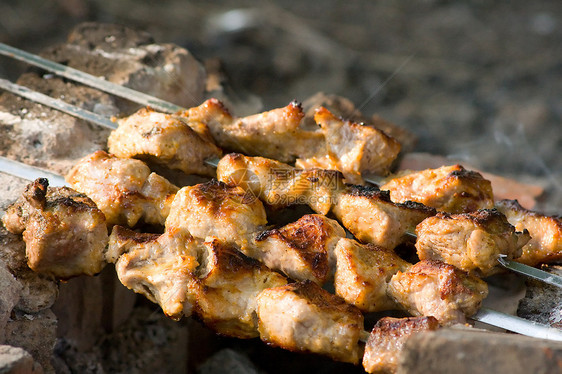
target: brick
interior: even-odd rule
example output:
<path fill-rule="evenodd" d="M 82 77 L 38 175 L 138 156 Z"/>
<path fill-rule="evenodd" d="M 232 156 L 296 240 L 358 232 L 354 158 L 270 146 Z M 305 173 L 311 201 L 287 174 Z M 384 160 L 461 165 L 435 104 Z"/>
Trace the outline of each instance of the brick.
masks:
<path fill-rule="evenodd" d="M 40 365 L 34 361 L 32 356 L 28 352 L 21 348 L 4 345 L 0 345 L 0 373 L 5 374 L 42 374 L 43 371 Z"/>
<path fill-rule="evenodd" d="M 0 343 L 4 341 L 5 337 L 5 328 L 13 308 L 19 301 L 22 287 L 19 283 L 8 270 L 4 263 L 0 259 L 0 333 Z"/>
<path fill-rule="evenodd" d="M 56 339 L 57 321 L 55 315 L 48 309 L 35 314 L 27 314 L 19 312 L 14 312 L 11 317 L 6 326 L 6 344 L 22 348 L 29 352 L 42 367 L 46 373 L 54 372 L 50 363 Z"/>
<path fill-rule="evenodd" d="M 421 333 L 413 336 L 405 343 L 403 352 L 399 361 L 398 374 L 424 374 L 428 373 L 437 374 L 445 373 L 466 374 L 490 374 L 494 373 L 525 374 L 547 374 L 562 373 L 562 342 L 544 340 L 513 334 L 465 330 L 443 329 L 433 332 Z"/>

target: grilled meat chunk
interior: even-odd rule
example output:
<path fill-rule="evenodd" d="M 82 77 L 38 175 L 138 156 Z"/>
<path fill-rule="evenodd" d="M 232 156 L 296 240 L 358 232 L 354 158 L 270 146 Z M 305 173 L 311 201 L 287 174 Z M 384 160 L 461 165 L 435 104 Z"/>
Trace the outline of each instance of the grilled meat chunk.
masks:
<path fill-rule="evenodd" d="M 345 237 L 345 231 L 336 221 L 320 215 L 310 214 L 302 217 L 296 221 L 280 228 L 263 231 L 256 236 L 255 245 L 245 252 L 248 256 L 259 260 L 272 269 L 281 271 L 294 280 L 311 280 L 321 286 L 332 275 L 335 262 L 333 252 L 339 240 Z"/>
<path fill-rule="evenodd" d="M 189 121 L 195 121 L 205 123 L 209 128 L 214 138 L 221 147 L 233 151 L 240 152 L 250 155 L 259 155 L 272 158 L 284 162 L 292 162 L 298 157 L 306 157 L 311 156 L 324 146 L 324 137 L 321 131 L 309 131 L 301 128 L 300 124 L 304 114 L 299 103 L 293 102 L 284 107 L 241 118 L 233 118 L 222 104 L 217 99 L 210 99 L 198 107 L 192 108 L 179 114 Z"/>
<path fill-rule="evenodd" d="M 105 215 L 108 224 L 118 224 L 133 227 L 140 219 L 150 224 L 163 224 L 168 214 L 172 200 L 178 188 L 162 177 L 154 173 L 140 160 L 118 158 L 103 151 L 97 151 L 78 162 L 71 170 L 66 177 L 67 182 L 76 190 L 89 196 Z"/>
<path fill-rule="evenodd" d="M 358 309 L 346 303 L 340 298 L 327 292 L 311 281 L 305 281 L 291 284 L 281 287 L 266 289 L 257 298 L 258 327 L 261 339 L 267 343 L 293 351 L 314 353 L 326 355 L 335 360 L 353 363 L 358 363 L 360 355 L 359 342 L 360 333 L 363 328 L 363 317 Z"/>
<path fill-rule="evenodd" d="M 414 231 L 416 225 L 425 219 L 435 214 L 435 210 L 418 203 L 411 202 L 394 204 L 391 200 L 387 191 L 381 191 L 375 187 L 367 187 L 350 185 L 338 195 L 332 211 L 337 219 L 357 238 L 361 241 L 375 244 L 390 249 L 394 248 L 405 240 L 409 233 Z"/>
<path fill-rule="evenodd" d="M 190 287 L 190 291 L 196 301 L 194 312 L 208 327 L 223 335 L 241 338 L 252 338 L 258 336 L 256 312 L 257 303 L 256 298 L 261 291 L 267 288 L 283 286 L 287 283 L 285 278 L 257 261 L 247 257 L 232 247 L 221 243 L 215 238 L 209 238 L 205 243 L 206 253 L 201 260 L 201 266 L 197 271 L 197 279 Z"/>
<path fill-rule="evenodd" d="M 217 168 L 217 178 L 227 184 L 240 186 L 253 194 L 272 207 L 280 208 L 296 204 L 307 204 L 316 212 L 324 215 L 328 213 L 335 199 L 335 195 L 344 185 L 342 176 L 339 172 L 319 169 L 301 170 L 278 161 L 261 157 L 248 157 L 241 154 L 228 154 L 221 159 Z"/>
<path fill-rule="evenodd" d="M 17 234 L 23 234 L 23 239 L 26 244 L 26 255 L 29 267 L 37 272 L 65 279 L 84 274 L 93 275 L 100 272 L 105 265 L 104 256 L 105 248 L 108 242 L 108 233 L 105 217 L 90 198 L 67 187 L 48 188 L 48 179 L 40 178 L 29 184 L 20 198 L 8 208 L 6 213 L 2 220 L 6 228 L 11 232 Z"/>
<path fill-rule="evenodd" d="M 396 307 L 394 300 L 387 295 L 388 281 L 399 271 L 405 271 L 412 265 L 402 259 L 392 251 L 372 244 L 363 245 L 352 239 L 340 239 L 335 249 L 336 264 L 335 282 L 335 292 L 347 302 L 357 307 L 364 312 L 371 312 L 389 310 Z"/>
<path fill-rule="evenodd" d="M 445 166 L 435 169 L 429 169 L 417 172 L 407 172 L 391 179 L 381 186 L 381 190 L 390 190 L 391 201 L 402 203 L 409 201 L 415 201 L 434 208 L 439 211 L 451 213 L 464 213 L 482 209 L 489 209 L 493 208 L 494 201 L 491 182 L 485 179 L 477 172 L 467 170 L 459 164 L 451 166 Z"/>
<path fill-rule="evenodd" d="M 153 302 L 158 304 L 166 315 L 173 319 L 178 320 L 183 316 L 191 316 L 194 301 L 193 296 L 188 289 L 189 284 L 194 281 L 194 273 L 198 264 L 198 254 L 202 249 L 202 244 L 193 239 L 187 231 L 178 229 L 168 229 L 163 235 L 153 234 L 137 233 L 121 226 L 115 226 L 110 236 L 107 258 L 109 262 L 114 262 L 117 275 L 122 284 L 135 292 L 143 295 Z"/>
<path fill-rule="evenodd" d="M 458 214 L 439 213 L 435 216 L 428 218 L 419 224 L 416 229 L 417 240 L 415 245 L 420 259 L 428 259 L 444 261 L 472 274 L 483 276 L 491 275 L 499 270 L 498 257 L 504 255 L 509 259 L 518 258 L 521 253 L 521 249 L 530 239 L 528 232 L 516 232 L 514 227 L 510 224 L 503 214 L 495 210 L 480 210 L 475 212 Z"/>
<path fill-rule="evenodd" d="M 360 175 L 365 172 L 370 173 L 383 174 L 387 173 L 390 167 L 400 152 L 400 143 L 380 130 L 374 127 L 344 120 L 336 116 L 323 106 L 316 110 L 314 120 L 320 125 L 326 139 L 327 154 L 337 161 L 338 170 L 342 171 L 346 178 L 348 174 L 355 175 Z"/>
<path fill-rule="evenodd" d="M 222 242 L 234 245 L 244 251 L 252 242 L 254 233 L 261 231 L 267 222 L 265 210 L 260 200 L 238 187 L 231 187 L 219 181 L 211 181 L 193 186 L 184 187 L 178 191 L 171 205 L 170 213 L 165 223 L 166 227 L 181 227 L 190 232 L 194 237 L 204 240 L 209 236 L 217 237 Z"/>
<path fill-rule="evenodd" d="M 180 114 L 189 121 L 205 123 L 210 129 L 218 144 L 225 149 L 250 155 L 266 157 L 285 162 L 293 162 L 300 158 L 300 165 L 315 164 L 328 157 L 335 169 L 341 171 L 349 181 L 362 181 L 361 172 L 385 173 L 400 152 L 400 143 L 374 127 L 343 120 L 335 116 L 325 108 L 319 108 L 314 117 L 320 129 L 308 126 L 303 121 L 304 113 L 300 104 L 293 102 L 284 107 L 242 118 L 233 118 L 218 100 L 210 99 L 198 107 L 190 109 Z"/>
<path fill-rule="evenodd" d="M 295 162 L 295 167 L 299 169 L 317 169 L 328 170 L 341 171 L 341 169 L 338 165 L 338 160 L 330 155 L 325 155 L 323 156 L 316 156 L 311 158 L 305 159 L 297 159 Z M 344 182 L 350 184 L 356 184 L 361 185 L 366 184 L 359 172 L 352 171 L 346 170 L 345 174 L 342 173 Z"/>
<path fill-rule="evenodd" d="M 488 292 L 487 284 L 480 279 L 469 275 L 451 265 L 439 261 L 423 260 L 414 265 L 404 272 L 400 271 L 391 278 L 388 288 L 389 295 L 408 312 L 415 316 L 433 316 L 443 325 L 465 322 L 465 317 L 471 316 L 477 311 Z"/>
<path fill-rule="evenodd" d="M 149 160 L 171 169 L 179 170 L 187 174 L 194 174 L 214 176 L 214 168 L 204 163 L 207 158 L 219 158 L 222 154 L 221 150 L 212 142 L 202 137 L 183 120 L 179 117 L 173 115 L 157 112 L 149 108 L 142 108 L 134 114 L 119 121 L 119 127 L 111 133 L 108 139 L 109 152 L 121 158 L 136 158 Z"/>
<path fill-rule="evenodd" d="M 496 203 L 496 208 L 507 217 L 507 220 L 519 231 L 527 230 L 531 238 L 528 243 L 523 246 L 521 256 L 517 258 L 517 261 L 532 266 L 536 266 L 538 264 L 562 259 L 562 218 L 553 216 L 547 216 L 525 209 L 515 200 L 503 200 Z"/>
<path fill-rule="evenodd" d="M 439 329 L 439 322 L 433 317 L 421 317 L 399 318 L 386 317 L 379 320 L 372 329 L 365 347 L 365 351 L 362 363 L 366 373 L 387 374 L 393 374 L 397 371 L 399 357 L 404 344 L 408 338 L 414 334 L 426 331 L 433 331 Z"/>

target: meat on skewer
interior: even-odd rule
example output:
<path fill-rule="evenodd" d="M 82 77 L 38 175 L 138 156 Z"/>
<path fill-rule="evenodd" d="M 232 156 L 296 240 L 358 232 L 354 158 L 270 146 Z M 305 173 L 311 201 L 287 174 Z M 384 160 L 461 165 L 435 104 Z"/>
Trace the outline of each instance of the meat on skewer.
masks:
<path fill-rule="evenodd" d="M 203 254 L 202 265 L 197 271 L 197 276 L 193 285 L 193 292 L 195 300 L 195 314 L 210 328 L 221 334 L 242 338 L 259 337 L 257 326 L 257 296 L 265 289 L 284 285 L 288 282 L 283 276 L 271 270 L 261 263 L 244 255 L 234 248 L 219 241 L 215 238 L 208 238 L 204 245 L 208 252 Z"/>
<path fill-rule="evenodd" d="M 108 139 L 109 152 L 121 158 L 136 158 L 149 160 L 171 169 L 179 170 L 187 174 L 194 174 L 210 176 L 214 176 L 215 172 L 213 167 L 205 163 L 205 159 L 212 159 L 220 157 L 223 153 L 214 143 L 205 124 L 193 122 L 188 123 L 178 116 L 157 112 L 149 108 L 143 108 L 132 115 L 120 120 L 118 128 L 111 133 Z"/>
<path fill-rule="evenodd" d="M 334 252 L 341 238 L 346 236 L 345 231 L 336 221 L 321 215 L 310 214 L 302 216 L 299 220 L 279 228 L 264 231 L 255 236 L 254 245 L 248 248 L 246 255 L 259 260 L 269 267 L 281 271 L 294 280 L 310 280 L 320 285 L 324 284 L 335 273 L 336 259 Z"/>
<path fill-rule="evenodd" d="M 362 173 L 386 174 L 400 151 L 400 144 L 380 130 L 374 127 L 345 120 L 336 116 L 324 107 L 319 107 L 314 114 L 314 120 L 322 128 L 326 141 L 326 153 L 307 159 L 300 158 L 296 160 L 296 166 L 300 168 L 317 168 L 339 170 L 343 173 L 348 183 L 363 184 Z"/>
<path fill-rule="evenodd" d="M 115 261 L 118 275 L 124 284 L 161 305 L 166 314 L 176 319 L 192 313 L 221 334 L 246 338 L 261 335 L 265 341 L 291 349 L 325 354 L 335 359 L 347 362 L 358 362 L 361 350 L 358 342 L 362 329 L 362 316 L 358 309 L 346 303 L 339 297 L 328 293 L 310 281 L 294 284 L 280 294 L 276 292 L 287 283 L 285 278 L 269 269 L 264 265 L 241 254 L 229 244 L 209 236 L 205 242 L 195 238 L 176 220 L 169 220 L 164 234 L 140 234 L 119 226 L 114 227 L 106 257 L 110 261 Z M 294 320 L 300 333 L 289 337 L 286 325 L 277 318 L 284 311 L 294 311 Z M 278 315 L 269 316 L 266 308 L 273 308 Z M 230 202 L 224 205 L 227 213 L 234 203 Z M 206 201 L 198 195 L 199 204 L 204 205 Z M 336 319 L 335 327 L 329 324 Z M 211 182 L 211 188 L 219 182 Z"/>
<path fill-rule="evenodd" d="M 140 219 L 149 224 L 163 224 L 169 212 L 171 202 L 178 188 L 163 177 L 151 172 L 148 166 L 140 160 L 119 158 L 102 151 L 97 151 L 80 160 L 70 171 L 66 177 L 67 182 L 76 190 L 89 196 L 105 215 L 108 224 L 118 224 L 134 227 Z"/>
<path fill-rule="evenodd" d="M 115 225 L 109 238 L 107 257 L 108 262 L 115 263 L 115 270 L 122 284 L 137 293 L 141 294 L 151 301 L 159 305 L 167 316 L 175 320 L 191 315 L 194 303 L 193 296 L 189 291 L 189 286 L 193 279 L 202 245 L 200 241 L 195 240 L 186 230 L 170 229 L 161 234 L 154 234 L 138 233 L 121 226 Z"/>
<path fill-rule="evenodd" d="M 390 176 L 388 181 L 380 186 L 380 190 L 390 190 L 390 197 L 393 202 L 402 203 L 409 201 L 415 201 L 444 212 L 453 213 L 466 213 L 482 209 L 493 209 L 494 201 L 491 182 L 483 178 L 480 173 L 468 170 L 460 165 L 452 166 L 445 166 L 435 169 L 428 169 L 417 172 L 402 172 L 397 175 Z"/>
<path fill-rule="evenodd" d="M 488 210 L 484 209 L 475 212 L 458 214 L 439 213 L 426 219 L 417 226 L 416 231 L 417 238 L 415 246 L 420 259 L 440 260 L 473 274 L 481 276 L 487 276 L 493 274 L 501 269 L 497 260 L 499 256 L 504 256 L 508 259 L 518 258 L 521 254 L 521 248 L 529 241 L 530 237 L 527 231 L 517 232 L 502 213 L 495 210 Z"/>
<path fill-rule="evenodd" d="M 404 271 L 412 265 L 400 258 L 394 251 L 371 244 L 362 244 L 352 239 L 345 238 L 338 241 L 335 249 L 336 267 L 334 282 L 335 293 L 364 312 L 374 312 L 395 309 L 399 307 L 387 292 L 388 284 L 393 276 L 399 271 Z"/>
<path fill-rule="evenodd" d="M 267 223 L 264 207 L 260 200 L 238 187 L 232 187 L 217 181 L 209 182 L 183 188 L 179 190 L 171 206 L 170 214 L 166 222 L 166 227 L 180 227 L 188 231 L 195 237 L 203 240 L 208 236 L 216 237 L 221 241 L 235 246 L 246 255 L 259 260 L 272 269 L 281 271 L 295 280 L 311 279 L 322 285 L 333 273 L 334 263 L 332 259 L 333 248 L 338 239 L 345 236 L 345 231 L 337 222 L 325 217 L 307 214 L 297 221 L 277 229 L 264 230 Z"/>
<path fill-rule="evenodd" d="M 2 220 L 6 228 L 12 233 L 23 234 L 23 238 L 26 244 L 26 254 L 28 265 L 32 270 L 64 279 L 83 274 L 92 275 L 99 273 L 105 264 L 104 254 L 108 236 L 106 220 L 104 215 L 90 198 L 67 187 L 48 188 L 48 181 L 43 178 L 39 178 L 27 186 L 25 191 L 19 199 L 9 207 Z"/>
<path fill-rule="evenodd" d="M 256 198 L 239 187 L 231 187 L 217 180 L 181 188 L 177 193 L 171 205 L 170 212 L 165 222 L 166 227 L 175 227 L 185 229 L 195 237 L 203 240 L 208 236 L 218 237 L 222 242 L 234 245 L 244 251 L 252 244 L 252 238 L 257 232 L 262 231 L 267 223 L 266 213 L 262 203 Z"/>
<path fill-rule="evenodd" d="M 362 244 L 350 239 L 341 239 L 335 249 L 336 260 L 335 293 L 364 312 L 371 312 L 396 309 L 404 309 L 416 316 L 433 316 L 443 325 L 465 322 L 466 316 L 470 316 L 476 312 L 487 295 L 487 287 L 486 283 L 451 266 L 438 261 L 429 261 L 423 260 L 413 266 L 391 251 L 371 244 Z"/>
<path fill-rule="evenodd" d="M 178 114 L 190 121 L 207 124 L 217 144 L 226 149 L 251 155 L 271 158 L 283 162 L 301 161 L 302 165 L 316 165 L 319 160 L 328 160 L 331 167 L 342 172 L 348 178 L 355 183 L 362 182 L 361 173 L 385 174 L 400 152 L 400 144 L 394 139 L 375 127 L 346 121 L 335 116 L 325 108 L 321 107 L 317 109 L 314 119 L 321 128 L 307 128 L 303 122 L 304 113 L 300 104 L 293 102 L 284 107 L 242 118 L 233 118 L 221 103 L 215 99 L 210 99 L 198 107 L 192 108 Z"/>
<path fill-rule="evenodd" d="M 532 266 L 562 259 L 562 218 L 554 216 L 547 216 L 524 208 L 515 200 L 503 200 L 496 202 L 496 209 L 505 215 L 510 223 L 519 231 L 527 230 L 532 238 L 523 246 L 521 255 L 516 261 Z"/>
<path fill-rule="evenodd" d="M 391 278 L 387 292 L 401 307 L 406 309 L 411 314 L 415 316 L 434 316 L 442 325 L 446 325 L 465 322 L 467 317 L 476 313 L 480 307 L 482 300 L 488 295 L 488 288 L 486 283 L 477 277 L 471 276 L 451 265 L 439 261 L 423 260 L 408 268 L 405 272 L 400 271 Z"/>
<path fill-rule="evenodd" d="M 268 204 L 278 207 L 299 203 L 308 205 L 320 214 L 326 214 L 331 210 L 339 221 L 360 240 L 392 249 L 405 240 L 408 232 L 412 232 L 418 223 L 435 213 L 435 210 L 413 202 L 395 204 L 390 199 L 388 192 L 381 191 L 377 188 L 343 184 L 341 174 L 318 169 L 300 170 L 279 162 L 259 157 L 249 157 L 238 154 L 228 154 L 221 159 L 217 168 L 217 178 L 227 184 L 242 186 Z M 288 175 L 288 177 L 279 179 L 279 174 Z M 280 200 L 279 195 L 285 198 Z"/>
<path fill-rule="evenodd" d="M 363 327 L 363 316 L 358 309 L 346 303 L 340 298 L 327 292 L 311 281 L 304 281 L 283 286 L 264 290 L 257 296 L 257 305 L 258 327 L 261 339 L 267 343 L 293 351 L 314 353 L 327 355 L 335 360 L 353 363 L 358 363 L 361 355 L 359 340 Z"/>

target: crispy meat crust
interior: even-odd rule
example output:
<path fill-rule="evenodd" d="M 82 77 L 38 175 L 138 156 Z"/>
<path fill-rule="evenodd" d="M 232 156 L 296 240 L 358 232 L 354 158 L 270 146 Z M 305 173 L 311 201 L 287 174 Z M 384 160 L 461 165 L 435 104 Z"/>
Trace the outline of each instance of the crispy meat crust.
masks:
<path fill-rule="evenodd" d="M 487 296 L 488 292 L 487 284 L 480 279 L 469 275 L 453 266 L 440 261 L 422 260 L 403 272 L 400 271 L 393 276 L 389 284 L 388 293 L 400 305 L 414 316 L 433 316 L 443 325 L 465 322 L 465 317 L 473 315 L 479 308 L 483 299 Z"/>
<path fill-rule="evenodd" d="M 562 259 L 562 218 L 555 216 L 547 216 L 524 208 L 515 200 L 504 200 L 496 202 L 496 208 L 501 212 L 506 215 L 508 221 L 519 231 L 527 230 L 531 238 L 527 244 L 523 246 L 521 256 L 517 258 L 517 261 L 532 266 Z"/>
<path fill-rule="evenodd" d="M 452 214 L 440 212 L 436 216 L 427 218 L 417 226 L 416 231 L 417 236 L 416 247 L 420 259 L 431 259 L 444 261 L 472 274 L 483 276 L 491 275 L 501 269 L 497 261 L 499 255 L 504 255 L 511 259 L 519 257 L 521 253 L 521 247 L 528 242 L 530 238 L 528 232 L 516 232 L 514 227 L 510 224 L 504 215 L 498 211 L 485 209 L 470 213 Z"/>
<path fill-rule="evenodd" d="M 491 182 L 483 178 L 480 173 L 466 169 L 460 165 L 454 165 L 433 169 L 429 169 L 418 172 L 408 172 L 404 175 L 393 178 L 380 187 L 384 190 L 389 190 L 392 200 L 396 202 L 404 202 L 409 200 L 419 202 L 441 211 L 452 213 L 464 213 L 484 209 L 492 209 L 494 201 Z"/>
<path fill-rule="evenodd" d="M 326 355 L 335 360 L 353 363 L 358 363 L 360 357 L 359 336 L 363 328 L 363 316 L 357 308 L 348 304 L 341 298 L 331 294 L 309 280 L 290 284 L 286 286 L 267 289 L 260 294 L 257 300 L 258 306 L 257 310 L 259 321 L 258 328 L 262 340 L 269 344 L 293 351 L 314 353 Z"/>
<path fill-rule="evenodd" d="M 249 255 L 260 259 L 268 266 L 276 270 L 280 270 L 296 281 L 309 279 L 319 284 L 323 284 L 333 273 L 334 260 L 333 255 L 334 248 L 339 239 L 345 237 L 345 230 L 335 221 L 320 215 L 309 214 L 302 217 L 296 221 L 280 228 L 263 231 L 256 236 L 256 251 Z"/>
<path fill-rule="evenodd" d="M 26 244 L 26 255 L 29 267 L 37 272 L 65 279 L 84 274 L 93 275 L 101 271 L 105 263 L 103 256 L 108 239 L 108 235 L 105 217 L 93 201 L 86 196 L 67 187 L 49 188 L 47 179 L 39 178 L 28 185 L 20 198 L 8 208 L 3 220 L 4 224 L 9 231 L 18 234 L 23 234 L 23 238 Z"/>

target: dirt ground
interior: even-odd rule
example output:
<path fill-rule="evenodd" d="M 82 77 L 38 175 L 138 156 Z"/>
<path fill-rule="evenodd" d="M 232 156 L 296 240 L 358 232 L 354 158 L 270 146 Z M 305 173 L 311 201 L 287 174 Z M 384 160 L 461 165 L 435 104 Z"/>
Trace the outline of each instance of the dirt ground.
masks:
<path fill-rule="evenodd" d="M 412 131 L 419 139 L 416 151 L 440 154 L 484 170 L 536 181 L 547 187 L 548 194 L 540 207 L 551 213 L 560 213 L 562 206 L 562 104 L 562 3 L 558 1 L 516 1 L 495 3 L 480 1 L 344 1 L 338 0 L 302 2 L 293 0 L 257 2 L 225 0 L 217 2 L 168 0 L 158 2 L 131 0 L 108 1 L 96 0 L 5 0 L 0 3 L 0 41 L 35 52 L 49 45 L 63 41 L 71 28 L 81 21 L 98 21 L 124 24 L 148 31 L 160 42 L 172 42 L 186 47 L 201 60 L 219 59 L 237 95 L 244 100 L 260 100 L 264 109 L 284 105 L 293 99 L 302 100 L 319 91 L 346 96 L 366 114 L 378 113 L 384 118 Z M 22 70 L 22 66 L 3 59 L 0 68 L 1 75 L 15 76 Z"/>

